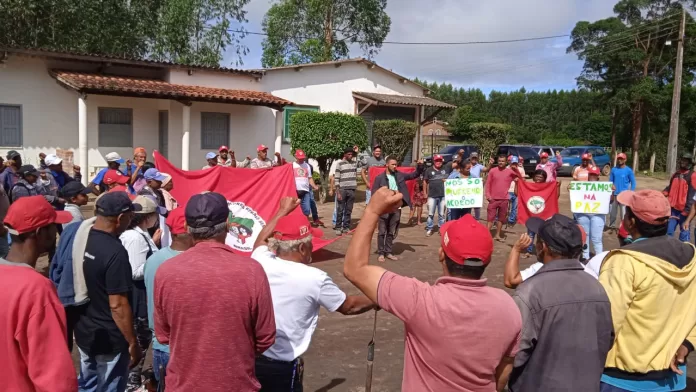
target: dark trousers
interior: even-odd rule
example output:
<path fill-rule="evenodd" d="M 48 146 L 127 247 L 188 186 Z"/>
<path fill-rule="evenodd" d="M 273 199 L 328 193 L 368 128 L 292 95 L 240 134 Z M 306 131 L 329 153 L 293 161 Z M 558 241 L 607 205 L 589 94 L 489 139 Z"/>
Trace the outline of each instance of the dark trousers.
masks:
<path fill-rule="evenodd" d="M 463 208 L 459 209 L 452 209 L 448 210 L 450 213 L 450 220 L 456 220 L 462 217 L 467 214 L 471 214 L 472 210 L 473 209 L 467 208 Z"/>
<path fill-rule="evenodd" d="M 393 242 L 398 233 L 401 215 L 401 209 L 396 211 L 396 212 L 380 216 L 379 222 L 378 241 L 378 251 L 379 255 L 388 255 L 392 254 Z"/>
<path fill-rule="evenodd" d="M 299 358 L 292 362 L 278 361 L 261 356 L 256 358 L 256 363 L 255 368 L 256 376 L 261 385 L 261 392 L 302 392 L 303 388 L 302 384 L 304 365 L 302 358 Z"/>
<path fill-rule="evenodd" d="M 336 201 L 337 205 L 337 216 L 335 228 L 336 229 L 350 230 L 351 218 L 355 197 L 355 189 L 339 189 L 340 199 Z"/>
<path fill-rule="evenodd" d="M 66 318 L 67 340 L 68 347 L 70 352 L 72 352 L 73 344 L 73 338 L 74 328 L 81 316 L 85 309 L 86 305 L 81 305 L 77 306 L 65 306 Z"/>

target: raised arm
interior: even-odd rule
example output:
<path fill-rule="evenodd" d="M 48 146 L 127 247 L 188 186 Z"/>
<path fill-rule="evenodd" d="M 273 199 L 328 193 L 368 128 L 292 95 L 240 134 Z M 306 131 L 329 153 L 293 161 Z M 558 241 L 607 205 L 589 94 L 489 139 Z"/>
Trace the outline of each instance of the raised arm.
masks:
<path fill-rule="evenodd" d="M 527 233 L 523 233 L 511 249 L 508 259 L 506 262 L 504 272 L 504 285 L 508 288 L 515 289 L 523 280 L 519 267 L 519 262 L 520 254 L 526 250 L 532 242 L 530 237 Z"/>
<path fill-rule="evenodd" d="M 404 174 L 404 180 L 407 181 L 415 179 L 419 177 L 423 174 L 424 168 L 424 162 L 422 159 L 417 161 L 417 165 L 416 170 L 410 173 Z"/>
<path fill-rule="evenodd" d="M 279 208 L 274 216 L 267 223 L 258 235 L 253 248 L 254 249 L 268 244 L 268 239 L 272 237 L 277 223 L 279 219 L 289 214 L 300 204 L 300 200 L 298 198 L 290 197 L 283 197 L 280 202 Z"/>

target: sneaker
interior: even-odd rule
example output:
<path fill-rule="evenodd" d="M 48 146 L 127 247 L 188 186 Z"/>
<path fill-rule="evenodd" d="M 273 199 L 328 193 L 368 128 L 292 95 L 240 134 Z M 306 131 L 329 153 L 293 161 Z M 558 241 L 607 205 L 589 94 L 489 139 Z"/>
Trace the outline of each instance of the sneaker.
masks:
<path fill-rule="evenodd" d="M 426 233 L 426 237 L 428 237 L 432 236 L 432 230 L 427 230 Z"/>
<path fill-rule="evenodd" d="M 343 231 L 342 233 L 342 230 L 338 229 L 335 229 L 335 234 L 338 236 L 342 235 Z"/>
<path fill-rule="evenodd" d="M 313 223 L 316 227 L 317 226 L 325 227 L 324 223 L 321 220 L 317 219 L 313 221 Z"/>

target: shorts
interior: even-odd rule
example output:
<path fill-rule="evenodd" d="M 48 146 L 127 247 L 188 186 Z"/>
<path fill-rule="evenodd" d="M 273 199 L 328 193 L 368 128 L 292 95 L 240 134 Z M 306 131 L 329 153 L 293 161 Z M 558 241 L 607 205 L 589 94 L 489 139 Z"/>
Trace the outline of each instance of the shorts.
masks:
<path fill-rule="evenodd" d="M 509 200 L 504 199 L 502 200 L 494 200 L 489 203 L 487 209 L 487 221 L 492 222 L 496 221 L 496 217 L 498 222 L 506 222 L 507 217 L 508 207 Z"/>

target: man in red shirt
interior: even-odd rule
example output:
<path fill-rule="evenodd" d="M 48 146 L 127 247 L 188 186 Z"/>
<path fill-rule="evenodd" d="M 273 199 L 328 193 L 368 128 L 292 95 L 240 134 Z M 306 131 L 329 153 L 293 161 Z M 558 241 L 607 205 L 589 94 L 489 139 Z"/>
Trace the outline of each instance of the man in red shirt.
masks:
<path fill-rule="evenodd" d="M 384 187 L 373 193 L 370 201 L 352 239 L 345 258 L 344 275 L 370 299 L 386 311 L 395 315 L 404 322 L 406 333 L 402 392 L 431 392 L 448 391 L 487 392 L 504 388 L 511 370 L 521 333 L 522 322 L 520 313 L 511 297 L 502 290 L 488 287 L 482 275 L 492 256 L 493 242 L 490 233 L 469 214 L 443 225 L 439 259 L 443 269 L 443 276 L 432 285 L 395 274 L 377 266 L 369 265 L 370 243 L 380 216 L 394 211 L 402 205 L 402 194 Z"/>
<path fill-rule="evenodd" d="M 155 274 L 154 297 L 154 327 L 158 342 L 170 346 L 170 358 L 166 371 L 166 391 L 171 392 L 184 392 L 204 390 L 210 392 L 225 391 L 252 392 L 261 389 L 255 375 L 255 358 L 272 346 L 275 341 L 276 327 L 269 283 L 263 267 L 253 259 L 235 254 L 225 243 L 228 230 L 227 221 L 229 213 L 227 201 L 220 193 L 209 192 L 192 196 L 185 208 L 186 225 L 196 245 L 162 264 Z"/>
<path fill-rule="evenodd" d="M 512 168 L 506 168 L 507 163 L 507 159 L 503 154 L 497 158 L 497 167 L 489 171 L 484 188 L 485 197 L 488 202 L 487 214 L 488 230 L 490 231 L 495 221 L 496 227 L 496 233 L 495 240 L 502 241 L 501 233 L 502 229 L 502 225 L 507 219 L 507 214 L 509 199 L 508 191 L 510 187 L 511 182 L 520 176 L 519 172 Z"/>
<path fill-rule="evenodd" d="M 73 392 L 77 390 L 77 380 L 70 354 L 65 343 L 66 331 L 65 312 L 50 281 L 34 270 L 39 255 L 48 251 L 55 242 L 57 230 L 56 224 L 68 223 L 73 218 L 69 212 L 55 211 L 43 196 L 32 196 L 19 199 L 11 205 L 4 220 L 12 239 L 12 244 L 6 259 L 0 259 L 0 314 L 0 337 L 3 341 L 0 351 L 0 391 L 38 391 Z"/>

